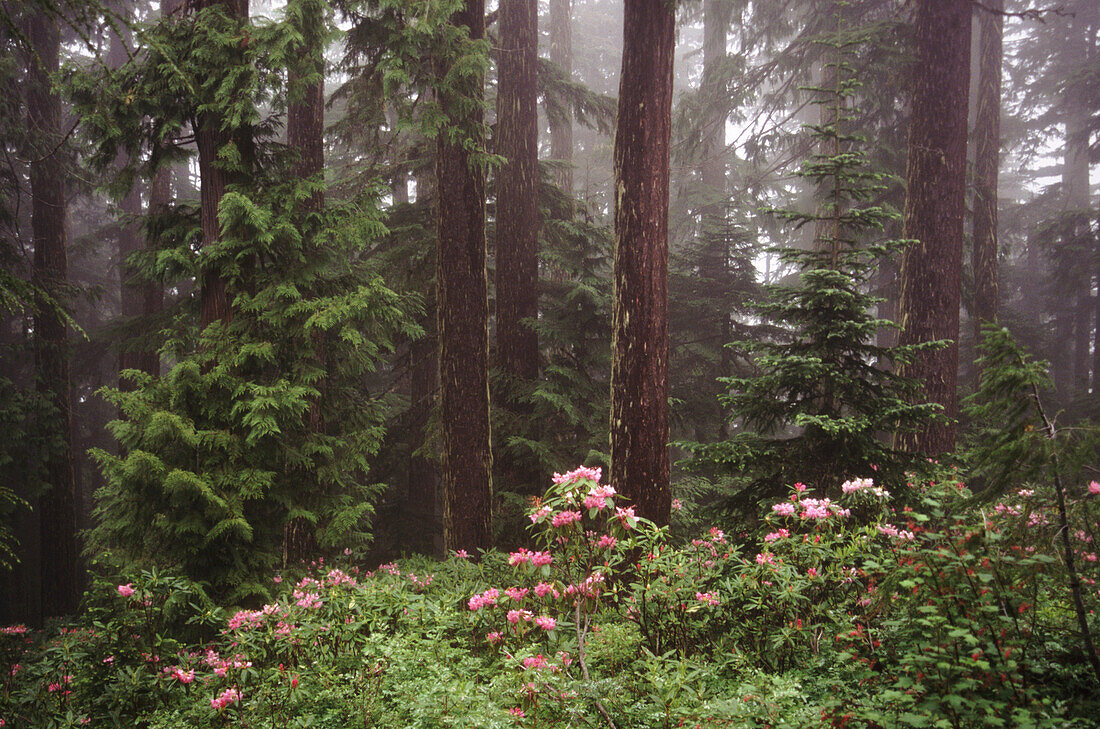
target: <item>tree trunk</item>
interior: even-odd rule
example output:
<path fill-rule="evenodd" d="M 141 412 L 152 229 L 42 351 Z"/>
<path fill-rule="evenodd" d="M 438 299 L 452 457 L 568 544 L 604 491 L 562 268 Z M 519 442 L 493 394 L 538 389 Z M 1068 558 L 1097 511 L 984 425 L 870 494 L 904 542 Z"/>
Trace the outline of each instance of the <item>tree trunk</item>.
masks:
<path fill-rule="evenodd" d="M 731 313 L 729 305 L 733 287 L 730 266 L 730 239 L 727 223 L 726 145 L 725 138 L 726 114 L 714 113 L 705 122 L 702 139 L 700 173 L 704 203 L 701 208 L 701 234 L 703 246 L 699 274 L 708 282 L 708 290 L 716 294 L 714 315 L 709 334 L 715 337 L 720 349 L 717 371 L 711 372 L 711 380 L 732 374 L 731 350 L 725 345 L 732 341 Z M 721 71 L 721 64 L 726 55 L 727 35 L 732 9 L 731 0 L 707 0 L 704 4 L 703 89 L 717 89 L 717 76 Z M 728 435 L 728 422 L 715 390 L 711 399 L 714 409 L 714 421 L 718 427 L 717 437 L 724 440 Z"/>
<path fill-rule="evenodd" d="M 324 154 L 323 140 L 324 126 L 324 7 L 316 0 L 299 0 L 294 4 L 292 17 L 302 37 L 302 43 L 297 49 L 297 62 L 288 69 L 287 145 L 298 155 L 292 172 L 298 183 L 316 185 L 323 182 Z M 284 564 L 295 564 L 317 555 L 316 525 L 303 517 L 286 522 L 284 533 Z M 323 212 L 325 198 L 323 189 L 318 187 L 298 207 L 306 247 L 315 245 L 312 237 L 316 231 L 316 221 L 310 218 Z M 310 399 L 307 417 L 309 431 L 319 434 L 326 432 L 322 404 L 326 385 L 323 377 L 316 385 L 322 395 Z M 314 361 L 323 372 L 325 366 L 325 340 L 322 332 L 315 330 L 310 335 Z M 313 493 L 302 493 L 303 501 L 308 504 L 321 486 L 315 474 L 307 471 L 301 474 L 302 489 L 312 489 Z"/>
<path fill-rule="evenodd" d="M 637 507 L 638 514 L 660 525 L 667 524 L 670 516 L 668 374 L 668 233 L 669 165 L 674 38 L 674 10 L 665 0 L 637 0 L 624 5 L 624 42 L 614 154 L 616 190 L 614 212 L 616 245 L 614 262 L 613 355 L 611 386 L 611 485 Z"/>
<path fill-rule="evenodd" d="M 497 356 L 504 382 L 504 406 L 519 416 L 531 411 L 517 396 L 538 378 L 539 353 L 537 332 L 527 322 L 536 320 L 538 312 L 538 134 L 536 74 L 538 33 L 536 0 L 503 0 L 499 18 L 501 38 L 497 126 L 497 152 L 506 159 L 500 171 L 497 197 L 496 258 Z M 523 493 L 534 493 L 539 487 L 537 469 L 501 456 L 502 471 L 510 484 Z"/>
<path fill-rule="evenodd" d="M 217 158 L 219 150 L 226 145 L 238 141 L 231 132 L 223 129 L 223 120 L 215 113 L 208 111 L 199 114 L 195 127 L 195 138 L 199 161 L 202 246 L 207 247 L 217 242 L 221 237 L 221 229 L 218 219 L 218 208 L 233 175 Z M 212 322 L 231 318 L 231 310 L 225 280 L 214 271 L 204 271 L 200 283 L 200 325 L 204 328 Z M 221 5 L 228 16 L 243 23 L 248 17 L 248 0 L 192 0 L 192 7 L 197 11 L 209 7 Z"/>
<path fill-rule="evenodd" d="M 160 294 L 159 283 L 143 281 L 141 273 L 128 263 L 129 257 L 146 247 L 140 221 L 142 210 L 140 188 L 135 183 L 120 202 L 120 213 L 118 244 L 118 260 L 120 284 L 120 311 L 123 322 L 131 323 L 146 315 L 147 309 Z M 121 344 L 119 355 L 119 370 L 134 369 L 155 375 L 159 370 L 159 356 L 147 336 L 131 337 Z M 129 31 L 124 29 L 122 35 L 111 33 L 107 63 L 110 68 L 116 69 L 128 62 Z M 116 168 L 123 169 L 129 162 L 129 155 L 121 151 L 116 160 Z M 119 377 L 119 389 L 132 389 L 132 383 Z"/>
<path fill-rule="evenodd" d="M 571 25 L 572 0 L 550 0 L 549 16 L 550 60 L 561 68 L 566 75 L 572 77 L 573 58 Z M 557 174 L 556 182 L 561 189 L 572 197 L 574 182 L 572 164 L 574 146 L 572 120 L 568 115 L 565 119 L 550 121 L 550 158 L 563 164 Z"/>
<path fill-rule="evenodd" d="M 72 429 L 70 387 L 70 366 L 66 324 L 53 308 L 38 300 L 34 320 L 34 350 L 39 392 L 50 402 L 54 411 L 43 416 L 42 433 L 53 441 L 43 454 L 46 490 L 38 499 L 41 547 L 41 596 L 43 617 L 74 614 L 78 606 L 82 579 L 77 546 L 77 499 L 72 451 Z M 27 81 L 28 123 L 36 138 L 29 171 L 32 202 L 31 220 L 34 245 L 33 276 L 35 283 L 56 302 L 62 302 L 67 276 L 67 223 L 65 173 L 62 153 L 61 98 L 52 91 L 50 76 L 59 70 L 60 36 L 58 19 L 36 10 L 28 20 L 27 35 L 31 50 Z"/>
<path fill-rule="evenodd" d="M 488 549 L 491 542 L 492 493 L 488 377 L 488 318 L 485 228 L 484 172 L 471 161 L 468 149 L 445 134 L 440 134 L 437 143 L 438 242 L 437 249 L 437 322 L 439 342 L 440 376 L 441 473 L 443 493 L 445 550 L 469 550 Z M 466 111 L 459 94 L 483 94 L 483 78 L 466 90 L 439 92 L 442 108 L 452 124 L 476 144 L 482 145 L 480 130 L 482 111 Z M 468 27 L 471 40 L 484 37 L 484 0 L 467 0 L 464 8 L 453 15 L 452 22 Z M 449 69 L 442 63 L 437 76 L 443 78 Z"/>
<path fill-rule="evenodd" d="M 998 311 L 998 257 L 997 202 L 1000 142 L 1000 105 L 1002 72 L 1003 0 L 990 0 L 987 8 L 976 8 L 979 18 L 979 69 L 974 132 L 975 158 L 975 178 L 973 228 L 974 307 L 972 314 L 976 347 L 981 343 L 981 327 L 983 323 L 996 321 Z M 975 385 L 982 374 L 975 368 Z"/>
<path fill-rule="evenodd" d="M 965 189 L 971 4 L 952 0 L 918 0 L 916 15 L 916 62 L 908 147 L 907 192 L 903 237 L 919 241 L 907 249 L 902 261 L 901 345 L 949 339 L 949 346 L 920 354 L 904 372 L 922 384 L 924 398 L 942 406 L 945 421 L 928 425 L 916 433 L 901 434 L 899 445 L 907 450 L 935 455 L 955 449 L 959 318 Z"/>

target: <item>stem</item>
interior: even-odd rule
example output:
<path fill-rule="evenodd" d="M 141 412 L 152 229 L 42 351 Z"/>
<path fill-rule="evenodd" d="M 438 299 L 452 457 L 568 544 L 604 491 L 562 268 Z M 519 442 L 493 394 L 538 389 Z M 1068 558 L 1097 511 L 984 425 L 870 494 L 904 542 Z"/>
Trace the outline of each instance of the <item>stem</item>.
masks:
<path fill-rule="evenodd" d="M 1070 586 L 1077 619 L 1088 658 L 1098 683 L 1100 683 L 1100 658 L 1098 658 L 1087 620 L 1081 592 L 1080 579 L 1076 570 L 1070 536 L 1063 484 L 1059 472 L 1057 453 L 1052 451 L 1050 456 L 1053 472 L 1059 517 L 1059 530 L 1062 540 L 1066 566 L 1070 579 Z M 1037 386 L 1033 384 L 1032 388 L 1034 401 L 1038 412 L 1044 423 L 1048 439 L 1052 442 L 1056 436 L 1056 428 L 1047 416 L 1041 402 Z"/>
<path fill-rule="evenodd" d="M 578 595 L 578 599 L 575 602 L 575 626 L 578 645 L 577 649 L 578 653 L 578 663 L 581 668 L 583 677 L 586 684 L 591 684 L 591 680 L 585 659 L 585 634 L 587 631 L 587 619 L 582 623 L 581 599 Z M 597 697 L 593 694 L 593 698 L 597 710 L 604 718 L 612 729 L 617 729 L 616 725 L 605 708 Z"/>

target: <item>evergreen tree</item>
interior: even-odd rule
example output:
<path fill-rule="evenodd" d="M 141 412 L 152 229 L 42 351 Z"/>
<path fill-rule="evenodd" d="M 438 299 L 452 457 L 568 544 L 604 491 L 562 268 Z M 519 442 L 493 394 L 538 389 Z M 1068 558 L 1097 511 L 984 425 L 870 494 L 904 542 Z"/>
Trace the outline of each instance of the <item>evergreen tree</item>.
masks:
<path fill-rule="evenodd" d="M 287 526 L 307 525 L 308 539 L 323 553 L 366 546 L 373 503 L 381 487 L 371 482 L 369 460 L 381 445 L 384 407 L 361 389 L 362 378 L 375 367 L 396 336 L 414 334 L 407 315 L 416 309 L 365 265 L 365 250 L 382 234 L 375 187 L 352 204 L 302 215 L 302 202 L 318 199 L 320 180 L 294 173 L 303 155 L 275 142 L 277 116 L 261 117 L 258 110 L 288 97 L 284 70 L 298 61 L 299 26 L 289 21 L 250 23 L 214 7 L 163 19 L 143 32 L 143 51 L 113 74 L 74 76 L 73 89 L 99 164 L 106 167 L 123 147 L 133 161 L 127 174 L 154 172 L 136 160 L 166 163 L 161 147 L 189 123 L 196 130 L 218 118 L 215 137 L 223 142 L 217 161 L 234 172 L 217 205 L 218 240 L 209 242 L 203 215 L 186 214 L 164 232 L 152 270 L 169 280 L 221 282 L 233 314 L 209 322 L 208 290 L 187 302 L 164 349 L 175 364 L 162 378 L 131 371 L 134 390 L 106 392 L 124 417 L 110 425 L 123 454 L 95 451 L 108 483 L 98 494 L 91 550 L 111 549 L 118 560 L 175 567 L 208 584 L 221 599 L 239 601 L 266 594 L 270 571 L 287 561 Z M 252 150 L 247 165 L 237 156 L 243 146 Z"/>
<path fill-rule="evenodd" d="M 674 34 L 674 7 L 664 0 L 640 0 L 625 4 L 623 27 L 624 42 L 614 151 L 615 181 L 615 236 L 612 376 L 611 381 L 611 485 L 637 507 L 639 515 L 660 524 L 668 524 L 671 500 L 669 487 L 668 258 L 668 209 Z"/>
<path fill-rule="evenodd" d="M 810 249 L 789 245 L 778 250 L 781 260 L 797 268 L 797 282 L 768 285 L 769 298 L 758 309 L 782 334 L 779 341 L 738 343 L 755 358 L 756 376 L 723 380 L 732 392 L 723 398 L 734 418 L 729 440 L 708 445 L 690 444 L 697 466 L 717 467 L 742 479 L 744 488 L 730 501 L 736 508 L 751 508 L 761 497 L 778 495 L 793 482 L 803 481 L 830 492 L 846 479 L 873 476 L 879 483 L 905 484 L 903 472 L 917 463 L 914 456 L 891 448 L 882 435 L 919 427 L 936 412 L 936 405 L 909 403 L 917 391 L 916 383 L 892 372 L 892 366 L 906 364 L 919 352 L 937 345 L 927 344 L 883 348 L 874 343 L 879 328 L 892 325 L 869 313 L 879 300 L 866 290 L 879 261 L 900 249 L 899 242 L 873 240 L 898 213 L 870 202 L 881 192 L 886 176 L 870 170 L 863 137 L 852 130 L 851 120 L 859 114 L 849 101 L 861 86 L 852 76 L 851 58 L 868 39 L 863 31 L 842 26 L 824 43 L 833 53 L 833 88 L 816 87 L 817 103 L 831 107 L 821 123 L 808 126 L 819 152 L 804 163 L 799 174 L 819 191 L 820 206 L 815 212 L 776 211 L 796 228 L 808 226 L 824 235 Z"/>
<path fill-rule="evenodd" d="M 922 352 L 907 367 L 906 374 L 922 382 L 923 396 L 942 406 L 946 419 L 926 422 L 923 430 L 899 434 L 900 444 L 911 451 L 935 455 L 954 450 L 957 409 L 958 348 L 966 168 L 968 89 L 972 8 L 955 0 L 918 0 L 916 18 L 916 58 L 909 134 L 904 237 L 919 241 L 906 249 L 902 263 L 901 344 L 949 340 L 948 346 Z"/>

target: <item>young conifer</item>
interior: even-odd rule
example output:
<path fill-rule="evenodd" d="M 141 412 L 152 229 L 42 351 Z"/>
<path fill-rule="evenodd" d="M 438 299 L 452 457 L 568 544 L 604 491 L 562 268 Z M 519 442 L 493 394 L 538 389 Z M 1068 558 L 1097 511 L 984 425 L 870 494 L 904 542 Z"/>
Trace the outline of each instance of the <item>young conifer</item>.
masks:
<path fill-rule="evenodd" d="M 810 224 L 819 236 L 810 250 L 787 246 L 776 249 L 782 260 L 798 271 L 797 282 L 768 285 L 768 299 L 758 307 L 759 313 L 787 335 L 777 341 L 741 342 L 737 346 L 751 355 L 759 372 L 753 377 L 723 379 L 730 391 L 723 399 L 735 418 L 730 439 L 705 446 L 693 445 L 697 464 L 711 464 L 744 476 L 747 483 L 734 502 L 744 507 L 799 480 L 827 490 L 850 478 L 872 476 L 878 481 L 896 482 L 913 462 L 912 457 L 891 448 L 883 434 L 915 427 L 935 414 L 935 405 L 911 404 L 915 384 L 893 372 L 922 348 L 936 345 L 885 347 L 875 345 L 875 333 L 892 323 L 877 318 L 870 312 L 880 300 L 868 292 L 868 283 L 879 261 L 899 249 L 901 241 L 874 241 L 887 221 L 898 218 L 894 210 L 873 202 L 886 176 L 870 169 L 860 136 L 848 130 L 861 84 L 854 79 L 848 57 L 866 40 L 857 29 L 844 29 L 838 18 L 838 31 L 819 41 L 829 48 L 832 86 L 811 88 L 819 104 L 829 106 L 820 124 L 807 126 L 820 151 L 803 164 L 798 174 L 818 187 L 823 204 L 813 213 L 785 210 L 773 211 L 797 228 Z"/>

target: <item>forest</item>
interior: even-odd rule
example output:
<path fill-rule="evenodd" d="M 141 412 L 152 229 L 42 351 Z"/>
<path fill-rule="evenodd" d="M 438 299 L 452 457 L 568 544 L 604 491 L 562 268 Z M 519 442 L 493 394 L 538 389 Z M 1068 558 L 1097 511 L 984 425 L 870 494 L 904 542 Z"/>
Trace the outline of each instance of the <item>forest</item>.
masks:
<path fill-rule="evenodd" d="M 564 727 L 653 728 L 1100 727 L 1100 184 L 1100 6 L 1097 0 L 0 0 L 0 706 L 0 727 L 165 729 L 179 727 Z"/>

